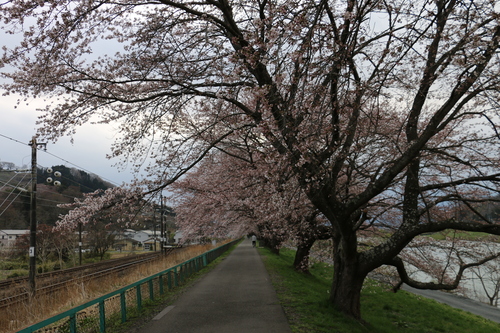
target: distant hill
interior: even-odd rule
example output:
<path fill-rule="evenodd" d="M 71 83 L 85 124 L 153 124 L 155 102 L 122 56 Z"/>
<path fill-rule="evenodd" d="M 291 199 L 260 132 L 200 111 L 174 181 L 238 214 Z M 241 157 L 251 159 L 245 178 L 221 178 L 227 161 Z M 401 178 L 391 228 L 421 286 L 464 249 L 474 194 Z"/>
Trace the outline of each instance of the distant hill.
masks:
<path fill-rule="evenodd" d="M 98 176 L 94 174 L 90 174 L 84 171 L 73 168 L 69 168 L 62 165 L 52 167 L 52 173 L 48 173 L 48 168 L 38 169 L 37 174 L 37 184 L 46 183 L 48 177 L 61 182 L 61 188 L 67 188 L 65 187 L 75 186 L 79 187 L 81 192 L 84 193 L 92 192 L 98 189 L 106 189 L 115 186 L 110 183 L 103 180 Z M 61 173 L 61 179 L 57 179 L 54 175 L 57 171 Z"/>
<path fill-rule="evenodd" d="M 106 189 L 114 186 L 97 176 L 77 169 L 60 165 L 52 167 L 52 171 L 47 168 L 39 168 L 37 171 L 37 219 L 39 223 L 54 225 L 60 214 L 65 214 L 68 210 L 57 207 L 57 204 L 73 202 L 75 197 L 82 197 L 84 193 L 92 192 L 98 189 Z M 25 170 L 21 170 L 11 163 L 7 162 L 0 162 L 0 229 L 27 229 L 29 225 L 30 209 L 30 185 L 31 175 L 29 171 Z M 59 186 L 54 186 L 54 180 L 58 180 L 62 184 Z M 49 177 L 53 180 L 51 184 L 46 181 Z M 61 173 L 60 177 L 55 176 L 56 171 Z"/>

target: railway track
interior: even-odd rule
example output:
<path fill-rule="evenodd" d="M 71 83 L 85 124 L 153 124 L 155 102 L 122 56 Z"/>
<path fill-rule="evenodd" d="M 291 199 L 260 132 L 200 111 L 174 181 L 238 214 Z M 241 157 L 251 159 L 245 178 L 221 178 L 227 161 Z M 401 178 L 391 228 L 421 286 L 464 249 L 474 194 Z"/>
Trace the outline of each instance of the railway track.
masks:
<path fill-rule="evenodd" d="M 105 276 L 107 275 L 120 273 L 142 264 L 156 260 L 164 254 L 158 252 L 137 255 L 103 261 L 98 263 L 88 264 L 67 269 L 38 274 L 36 277 L 36 294 L 41 295 L 51 293 L 66 287 L 69 282 L 77 282 Z M 21 302 L 26 301 L 29 297 L 28 280 L 27 276 L 0 281 L 0 309 Z M 167 250 L 166 256 L 177 249 L 171 248 Z"/>

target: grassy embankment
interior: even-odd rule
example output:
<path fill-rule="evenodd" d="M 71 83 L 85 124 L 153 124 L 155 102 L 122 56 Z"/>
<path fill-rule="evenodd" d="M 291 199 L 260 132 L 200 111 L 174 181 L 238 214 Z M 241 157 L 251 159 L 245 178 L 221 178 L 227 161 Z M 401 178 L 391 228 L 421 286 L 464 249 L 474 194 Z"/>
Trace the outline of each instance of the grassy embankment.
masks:
<path fill-rule="evenodd" d="M 266 266 L 272 277 L 273 282 L 286 313 L 294 333 L 311 332 L 411 332 L 451 332 L 455 333 L 468 332 L 500 332 L 500 325 L 469 313 L 402 291 L 395 293 L 390 292 L 387 287 L 372 280 L 367 280 L 362 292 L 362 317 L 368 324 L 365 326 L 340 314 L 327 302 L 333 270 L 331 266 L 320 263 L 313 264 L 311 268 L 311 275 L 297 273 L 292 268 L 294 251 L 283 249 L 280 256 L 276 256 L 265 249 L 260 249 Z"/>
<path fill-rule="evenodd" d="M 434 233 L 427 236 L 436 240 L 457 239 L 468 241 L 484 241 L 497 242 L 499 241 L 498 236 L 486 233 L 480 232 L 472 232 L 462 231 L 450 230 L 448 229 L 443 231 Z"/>

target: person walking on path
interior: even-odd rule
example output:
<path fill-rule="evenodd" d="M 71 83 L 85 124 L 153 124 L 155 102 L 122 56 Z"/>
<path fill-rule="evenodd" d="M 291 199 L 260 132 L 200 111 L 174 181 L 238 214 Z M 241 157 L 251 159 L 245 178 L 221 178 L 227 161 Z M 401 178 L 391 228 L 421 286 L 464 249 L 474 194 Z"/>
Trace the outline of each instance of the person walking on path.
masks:
<path fill-rule="evenodd" d="M 252 239 L 251 237 L 252 242 L 252 246 L 255 247 L 256 247 L 256 243 L 257 239 L 255 235 L 252 235 Z"/>
<path fill-rule="evenodd" d="M 132 332 L 143 333 L 246 333 L 292 333 L 282 307 L 270 282 L 270 278 L 258 252 L 253 250 L 249 239 L 245 239 L 234 249 L 230 255 L 183 293 L 172 305 L 167 307 L 149 322 Z"/>

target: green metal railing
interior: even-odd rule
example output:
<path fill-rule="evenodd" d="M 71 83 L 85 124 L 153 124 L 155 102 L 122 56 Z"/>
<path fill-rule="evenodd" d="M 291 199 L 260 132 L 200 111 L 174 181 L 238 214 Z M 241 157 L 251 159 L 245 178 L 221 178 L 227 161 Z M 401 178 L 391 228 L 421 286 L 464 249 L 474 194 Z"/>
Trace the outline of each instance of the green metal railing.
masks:
<path fill-rule="evenodd" d="M 140 312 L 146 301 L 153 301 L 167 291 L 177 287 L 193 274 L 209 264 L 240 240 L 236 240 L 216 248 L 173 267 L 110 293 L 64 312 L 19 331 L 19 333 L 43 332 L 80 333 L 106 332 L 107 327 L 126 322 L 134 312 Z"/>

